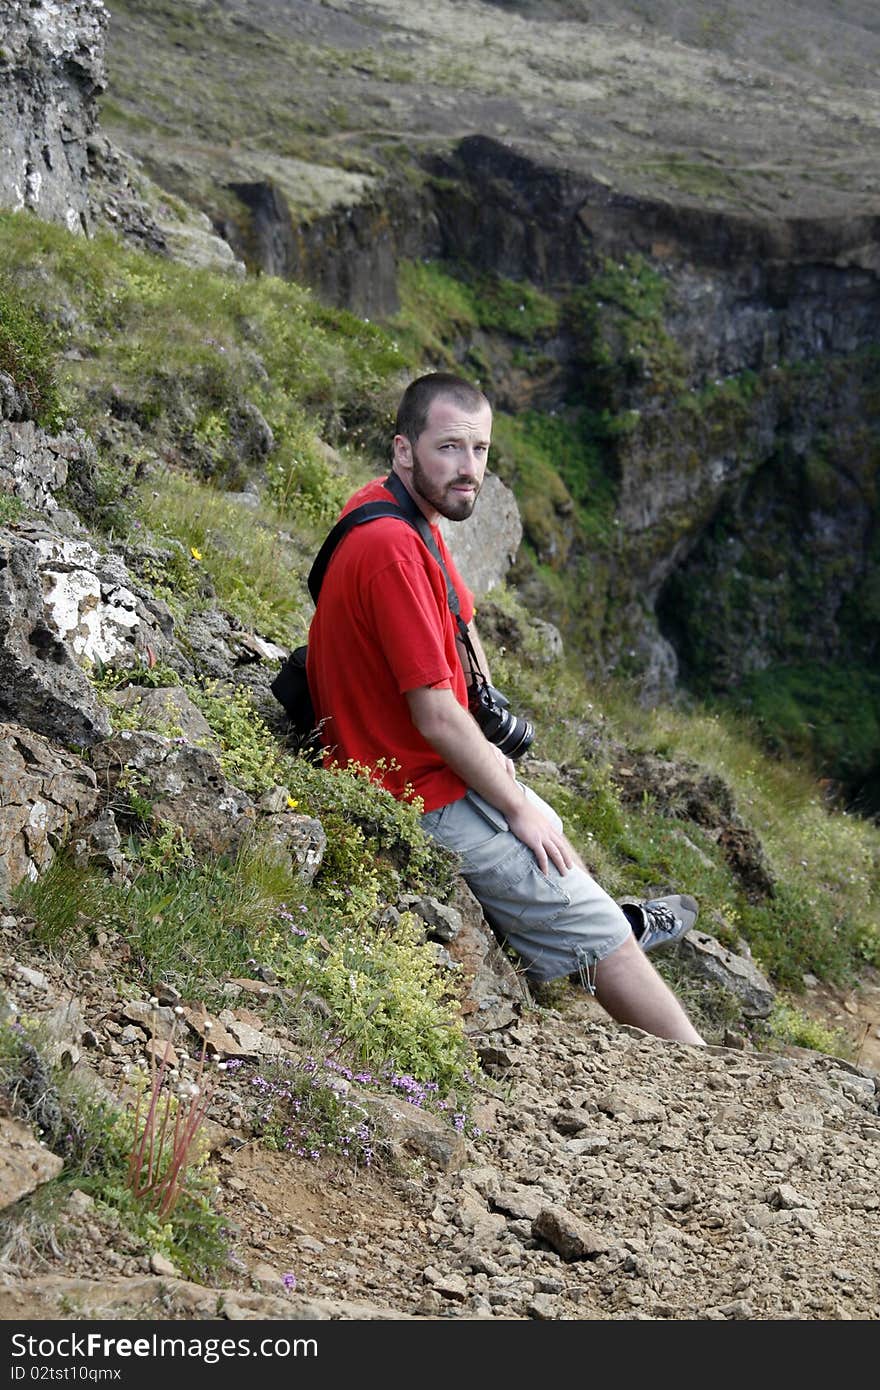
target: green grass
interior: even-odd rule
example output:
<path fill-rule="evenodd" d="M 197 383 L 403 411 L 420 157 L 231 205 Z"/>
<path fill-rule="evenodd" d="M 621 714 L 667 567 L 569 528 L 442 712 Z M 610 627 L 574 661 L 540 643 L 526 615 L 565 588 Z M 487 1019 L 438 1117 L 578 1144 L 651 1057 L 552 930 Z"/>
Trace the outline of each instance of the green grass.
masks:
<path fill-rule="evenodd" d="M 51 431 L 62 425 L 64 414 L 57 382 L 56 363 L 57 341 L 37 315 L 22 302 L 4 276 L 0 275 L 0 371 L 9 377 L 23 399 L 27 414 Z"/>
<path fill-rule="evenodd" d="M 335 515 L 341 485 L 319 449 L 318 438 L 361 446 L 386 431 L 390 407 L 384 394 L 388 378 L 406 364 L 386 333 L 346 312 L 326 309 L 302 287 L 267 276 L 242 280 L 126 249 L 109 233 L 87 240 L 21 214 L 0 214 L 0 275 L 31 320 L 44 322 L 61 348 L 76 343 L 77 355 L 58 364 L 59 388 L 81 424 L 95 435 L 104 435 L 107 416 L 149 432 L 150 452 L 169 464 L 234 489 L 265 467 L 247 429 L 247 410 L 255 406 L 267 421 L 275 441 L 272 463 L 272 492 L 289 514 L 304 514 L 321 523 Z M 128 448 L 128 464 L 139 461 Z"/>
<path fill-rule="evenodd" d="M 737 808 L 747 825 L 758 835 L 777 883 L 776 895 L 765 903 L 749 903 L 740 894 L 733 899 L 739 927 L 763 967 L 777 983 L 799 991 L 806 970 L 826 979 L 853 982 L 867 964 L 880 964 L 880 827 L 828 805 L 814 779 L 789 762 L 767 759 L 757 730 L 731 714 L 664 708 L 646 712 L 620 692 L 614 699 L 622 737 L 672 758 L 692 760 L 702 768 L 721 777 L 732 790 Z"/>
<path fill-rule="evenodd" d="M 209 485 L 187 475 L 168 471 L 153 475 L 136 496 L 136 510 L 152 537 L 166 548 L 167 559 L 157 566 L 155 560 L 133 565 L 175 612 L 185 634 L 186 615 L 205 607 L 208 597 L 202 590 L 202 576 L 207 579 L 221 605 L 247 627 L 276 642 L 294 646 L 305 638 L 308 616 L 302 549 L 291 542 L 279 516 L 267 507 L 253 508 L 232 500 Z M 317 536 L 316 529 L 307 523 L 307 534 Z"/>
<path fill-rule="evenodd" d="M 136 870 L 130 883 L 119 885 L 60 856 L 36 882 L 22 884 L 19 900 L 36 921 L 35 938 L 52 950 L 83 951 L 99 929 L 125 942 L 132 976 L 151 991 L 164 980 L 183 993 L 222 1008 L 224 981 L 250 972 L 256 962 L 271 966 L 280 980 L 296 991 L 317 992 L 327 1001 L 343 1036 L 362 1062 L 375 1066 L 385 1062 L 456 1095 L 465 1109 L 474 1057 L 461 1032 L 453 980 L 420 945 L 424 929 L 406 914 L 389 920 L 385 910 L 401 890 L 442 892 L 452 875 L 452 861 L 421 834 L 417 807 L 400 803 L 358 770 L 328 772 L 307 760 L 282 756 L 243 694 L 222 696 L 207 692 L 197 697 L 221 744 L 224 769 L 256 793 L 270 785 L 286 785 L 288 807 L 320 818 L 329 843 L 314 884 L 304 884 L 290 855 L 255 834 L 236 857 L 196 861 L 173 828 L 152 818 L 148 786 L 132 792 L 127 818 L 134 838 L 127 853 Z"/>
<path fill-rule="evenodd" d="M 453 347 L 458 339 L 472 337 L 477 330 L 503 335 L 520 343 L 531 344 L 553 334 L 559 325 L 561 308 L 555 299 L 526 282 L 513 281 L 497 275 L 478 275 L 447 262 L 405 261 L 399 266 L 398 283 L 401 307 L 390 326 L 409 354 L 455 370 L 456 360 Z"/>
<path fill-rule="evenodd" d="M 155 1211 L 134 1196 L 127 1182 L 129 1159 L 137 1132 L 133 1102 L 100 1099 L 69 1072 L 54 1066 L 47 1060 L 46 1041 L 38 1027 L 0 1026 L 0 1094 L 15 1115 L 34 1129 L 48 1149 L 63 1159 L 61 1174 L 40 1186 L 32 1197 L 19 1201 L 0 1214 L 0 1257 L 7 1264 L 45 1268 L 46 1256 L 64 1249 L 69 1233 L 68 1198 L 77 1189 L 95 1202 L 91 1224 L 103 1228 L 107 1242 L 124 1247 L 129 1254 L 162 1253 L 184 1276 L 209 1282 L 221 1276 L 229 1250 L 222 1220 L 212 1206 L 213 1186 L 196 1150 L 173 1214 L 160 1221 Z"/>
<path fill-rule="evenodd" d="M 791 759 L 806 758 L 811 766 L 849 787 L 856 785 L 867 769 L 880 765 L 880 677 L 873 670 L 841 666 L 810 665 L 776 665 L 746 676 L 730 702 L 733 707 L 748 711 L 760 728 L 772 752 L 783 752 Z"/>

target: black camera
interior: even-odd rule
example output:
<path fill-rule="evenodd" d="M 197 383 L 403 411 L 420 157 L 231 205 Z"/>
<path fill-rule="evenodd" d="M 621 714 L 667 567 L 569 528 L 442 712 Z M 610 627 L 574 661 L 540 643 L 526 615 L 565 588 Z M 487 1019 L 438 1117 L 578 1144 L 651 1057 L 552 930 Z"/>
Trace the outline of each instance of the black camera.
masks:
<path fill-rule="evenodd" d="M 520 757 L 533 742 L 535 731 L 531 721 L 514 716 L 510 711 L 508 699 L 484 679 L 468 687 L 468 708 L 487 740 L 497 746 L 504 755 L 512 759 Z"/>

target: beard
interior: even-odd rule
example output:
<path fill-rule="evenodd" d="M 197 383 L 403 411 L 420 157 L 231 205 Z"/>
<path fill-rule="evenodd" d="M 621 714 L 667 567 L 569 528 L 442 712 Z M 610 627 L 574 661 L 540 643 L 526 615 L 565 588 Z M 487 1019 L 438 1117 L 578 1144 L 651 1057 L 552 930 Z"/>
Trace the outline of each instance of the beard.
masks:
<path fill-rule="evenodd" d="M 415 492 L 443 517 L 453 521 L 461 521 L 470 517 L 474 509 L 482 484 L 470 478 L 453 479 L 443 487 L 433 485 L 427 477 L 421 465 L 415 448 L 413 448 L 412 484 Z M 455 484 L 465 482 L 474 487 L 473 496 L 463 496 L 452 490 Z"/>

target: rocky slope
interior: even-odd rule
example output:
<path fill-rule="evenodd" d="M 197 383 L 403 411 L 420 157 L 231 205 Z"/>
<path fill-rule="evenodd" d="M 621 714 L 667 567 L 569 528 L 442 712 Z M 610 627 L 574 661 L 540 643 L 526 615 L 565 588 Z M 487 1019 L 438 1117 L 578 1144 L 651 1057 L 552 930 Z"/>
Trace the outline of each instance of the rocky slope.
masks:
<path fill-rule="evenodd" d="M 216 1287 L 188 1282 L 159 1257 L 142 1254 L 118 1224 L 79 1191 L 68 1198 L 63 1245 L 36 1255 L 25 1239 L 4 1251 L 0 1296 L 2 1319 L 353 1319 L 414 1318 L 565 1320 L 875 1320 L 880 1289 L 877 1180 L 880 1138 L 876 1073 L 819 1054 L 765 1054 L 731 1048 L 693 1049 L 616 1027 L 574 994 L 559 1009 L 525 1010 L 497 1046 L 474 1118 L 483 1133 L 467 1138 L 406 1102 L 379 1101 L 337 1072 L 337 1084 L 359 1112 L 380 1119 L 383 1132 L 372 1167 L 348 1168 L 327 1158 L 313 1162 L 247 1142 L 262 1103 L 251 1079 L 261 1073 L 256 1057 L 225 1073 L 214 1093 L 208 1130 L 219 1201 L 232 1235 L 231 1262 Z M 36 1016 L 53 1017 L 58 1046 L 88 1061 L 112 1091 L 123 1085 L 123 1069 L 142 1051 L 144 1014 L 120 1001 L 107 966 L 113 942 L 76 970 L 29 947 L 23 921 L 7 915 L 0 926 L 0 963 L 8 995 Z M 249 995 L 250 1036 L 287 1048 L 258 994 Z M 25 1141 L 6 1130 L 7 1151 L 34 1165 Z"/>

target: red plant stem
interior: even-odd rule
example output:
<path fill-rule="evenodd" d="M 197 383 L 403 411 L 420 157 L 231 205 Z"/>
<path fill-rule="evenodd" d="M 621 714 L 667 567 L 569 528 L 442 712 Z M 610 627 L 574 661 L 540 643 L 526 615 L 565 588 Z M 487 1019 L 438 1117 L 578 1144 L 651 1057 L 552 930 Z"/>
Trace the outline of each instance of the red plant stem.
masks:
<path fill-rule="evenodd" d="M 190 1108 L 181 1138 L 175 1145 L 171 1163 L 163 1181 L 165 1196 L 159 1211 L 160 1219 L 168 1215 L 176 1204 L 182 1189 L 188 1165 L 191 1147 L 199 1127 L 206 1114 L 211 1097 L 211 1093 L 206 1093 Z"/>
<path fill-rule="evenodd" d="M 148 1170 L 148 1185 L 152 1178 L 153 1152 L 156 1107 L 172 1044 L 173 1029 L 167 1040 L 161 1064 L 153 1077 L 150 1102 L 139 1147 L 136 1156 L 134 1166 L 134 1195 L 139 1196 L 140 1179 L 148 1138 L 150 1146 L 150 1158 Z"/>

